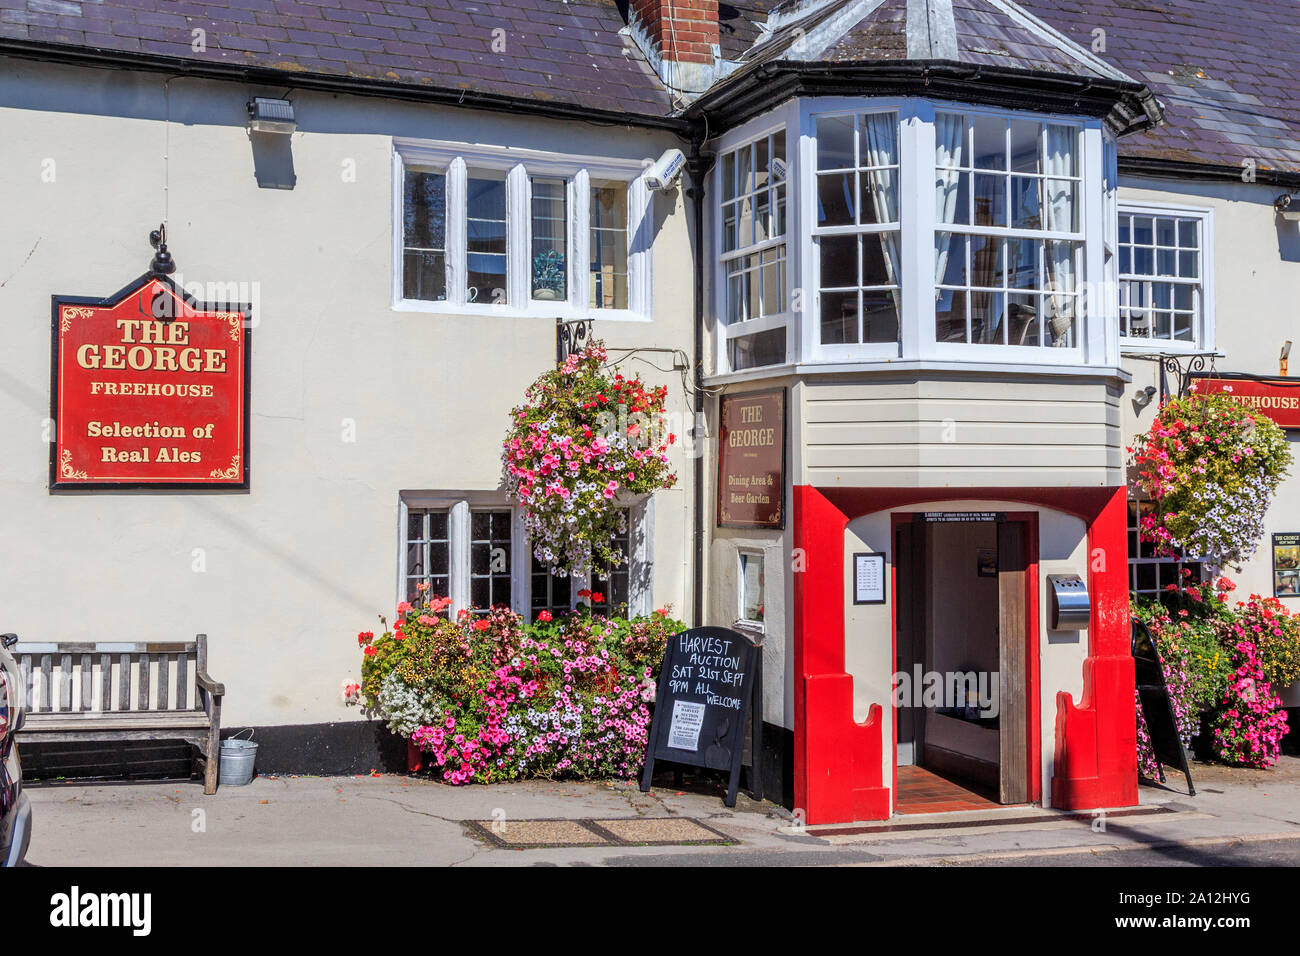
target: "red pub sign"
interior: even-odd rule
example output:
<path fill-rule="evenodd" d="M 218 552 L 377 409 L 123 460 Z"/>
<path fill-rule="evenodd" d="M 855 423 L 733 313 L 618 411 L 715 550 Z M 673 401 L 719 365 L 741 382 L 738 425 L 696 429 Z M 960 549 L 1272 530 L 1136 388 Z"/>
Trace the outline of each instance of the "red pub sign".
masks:
<path fill-rule="evenodd" d="M 1197 377 L 1192 380 L 1191 390 L 1194 394 L 1203 395 L 1224 393 L 1253 410 L 1264 414 L 1284 429 L 1300 429 L 1300 381 L 1287 378 L 1272 378 L 1231 375 L 1225 377 Z"/>
<path fill-rule="evenodd" d="M 151 272 L 110 298 L 101 300 L 55 296 L 52 301 L 53 343 L 51 414 L 56 430 L 51 447 L 50 486 L 53 490 L 80 488 L 248 488 L 248 453 L 249 307 L 239 305 L 207 306 L 192 300 L 168 277 Z"/>

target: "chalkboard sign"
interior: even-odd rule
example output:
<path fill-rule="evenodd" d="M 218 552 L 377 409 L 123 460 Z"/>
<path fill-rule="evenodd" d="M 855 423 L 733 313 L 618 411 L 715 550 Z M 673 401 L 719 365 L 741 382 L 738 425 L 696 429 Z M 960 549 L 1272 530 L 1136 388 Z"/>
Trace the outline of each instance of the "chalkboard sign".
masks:
<path fill-rule="evenodd" d="M 738 787 L 747 715 L 752 729 L 751 787 L 760 794 L 757 766 L 761 751 L 761 710 L 756 686 L 761 663 L 761 646 L 737 631 L 719 627 L 698 627 L 678 634 L 669 639 L 657 688 L 656 706 L 649 736 L 645 766 L 640 789 L 648 792 L 656 760 L 731 772 L 725 805 L 734 807 Z"/>
<path fill-rule="evenodd" d="M 1168 693 L 1162 662 L 1148 628 L 1135 618 L 1132 622 L 1132 652 L 1135 664 L 1136 688 L 1157 763 L 1157 772 L 1161 783 L 1165 782 L 1163 766 L 1167 765 L 1180 769 L 1185 774 L 1190 795 L 1195 795 L 1185 749 L 1179 736 L 1173 709 Z"/>

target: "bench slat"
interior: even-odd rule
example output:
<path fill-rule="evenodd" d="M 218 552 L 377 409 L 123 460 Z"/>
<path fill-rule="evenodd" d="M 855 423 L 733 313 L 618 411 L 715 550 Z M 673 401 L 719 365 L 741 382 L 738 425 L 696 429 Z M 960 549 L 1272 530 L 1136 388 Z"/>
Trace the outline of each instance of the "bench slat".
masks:
<path fill-rule="evenodd" d="M 112 667 L 112 656 L 108 654 L 102 654 L 100 658 L 101 678 L 101 695 L 100 709 L 104 712 L 112 711 L 111 689 Z"/>
<path fill-rule="evenodd" d="M 60 665 L 59 700 L 59 709 L 66 712 L 72 710 L 72 656 L 69 652 L 61 655 Z"/>
<path fill-rule="evenodd" d="M 119 656 L 119 678 L 118 711 L 130 711 L 131 697 L 131 655 L 124 653 Z"/>
<path fill-rule="evenodd" d="M 158 677 L 156 710 L 163 711 L 168 710 L 169 670 L 170 655 L 158 655 Z"/>
<path fill-rule="evenodd" d="M 20 641 L 13 649 L 14 656 L 70 653 L 74 654 L 93 653 L 186 653 L 192 655 L 197 653 L 197 642 L 24 642 Z"/>
<path fill-rule="evenodd" d="M 41 697 L 40 712 L 49 712 L 53 709 L 52 700 L 52 655 L 44 653 L 41 657 L 40 669 Z"/>
<path fill-rule="evenodd" d="M 183 654 L 177 656 L 177 693 L 176 708 L 181 711 L 188 708 L 188 656 Z"/>
<path fill-rule="evenodd" d="M 147 654 L 136 656 L 140 666 L 137 711 L 149 711 L 150 664 L 150 659 Z"/>
<path fill-rule="evenodd" d="M 80 711 L 90 711 L 92 707 L 93 681 L 93 668 L 92 657 L 88 654 L 83 654 L 80 658 Z"/>

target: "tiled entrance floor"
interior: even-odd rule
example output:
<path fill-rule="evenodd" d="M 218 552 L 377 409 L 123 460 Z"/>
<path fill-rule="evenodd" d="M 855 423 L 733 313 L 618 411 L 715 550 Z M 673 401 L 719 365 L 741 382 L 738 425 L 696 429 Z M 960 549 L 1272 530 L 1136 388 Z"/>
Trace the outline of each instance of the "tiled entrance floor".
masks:
<path fill-rule="evenodd" d="M 897 786 L 896 809 L 899 814 L 937 813 L 985 809 L 1002 806 L 995 800 L 996 794 L 974 784 L 960 784 L 939 776 L 925 768 L 914 766 L 898 766 L 897 771 Z"/>

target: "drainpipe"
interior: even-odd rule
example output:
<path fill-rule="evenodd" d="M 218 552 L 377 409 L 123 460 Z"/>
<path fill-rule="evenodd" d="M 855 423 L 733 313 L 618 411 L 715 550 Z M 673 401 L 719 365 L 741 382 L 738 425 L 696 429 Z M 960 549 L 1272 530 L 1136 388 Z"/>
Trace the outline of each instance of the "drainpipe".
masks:
<path fill-rule="evenodd" d="M 697 133 L 692 140 L 687 166 L 692 182 L 685 195 L 693 201 L 695 262 L 694 291 L 694 406 L 695 420 L 693 434 L 697 453 L 694 460 L 694 498 L 693 539 L 694 562 L 692 627 L 703 626 L 704 554 L 704 456 L 699 445 L 703 439 L 700 426 L 705 414 L 705 395 L 703 390 L 704 328 L 704 272 L 708 265 L 704 241 L 703 219 L 705 188 L 705 178 L 713 165 L 714 156 L 700 152 L 701 141 Z"/>

